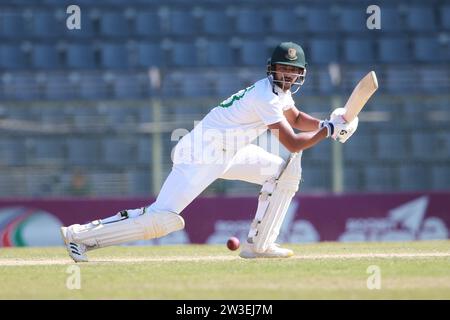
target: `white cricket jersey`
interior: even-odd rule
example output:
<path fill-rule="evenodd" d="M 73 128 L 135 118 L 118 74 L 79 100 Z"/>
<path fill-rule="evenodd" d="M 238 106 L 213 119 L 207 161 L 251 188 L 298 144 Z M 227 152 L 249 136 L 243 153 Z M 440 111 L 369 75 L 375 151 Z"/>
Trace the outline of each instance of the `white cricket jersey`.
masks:
<path fill-rule="evenodd" d="M 269 78 L 265 78 L 258 81 L 253 85 L 234 94 L 209 112 L 201 122 L 203 129 L 214 130 L 219 131 L 226 136 L 226 145 L 231 147 L 230 142 L 235 146 L 241 147 L 250 143 L 268 129 L 268 125 L 276 123 L 285 119 L 283 112 L 294 106 L 295 104 L 290 91 L 284 92 L 277 86 L 273 86 Z"/>

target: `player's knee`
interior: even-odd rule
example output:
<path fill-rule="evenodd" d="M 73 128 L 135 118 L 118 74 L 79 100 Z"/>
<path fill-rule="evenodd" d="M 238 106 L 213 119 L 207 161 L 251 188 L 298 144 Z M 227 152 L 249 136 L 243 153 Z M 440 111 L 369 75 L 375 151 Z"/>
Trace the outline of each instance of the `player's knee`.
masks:
<path fill-rule="evenodd" d="M 145 229 L 144 236 L 146 240 L 165 236 L 173 232 L 181 230 L 185 227 L 185 223 L 183 218 L 178 214 L 171 212 L 149 212 L 148 214 L 138 217 L 139 221 Z"/>

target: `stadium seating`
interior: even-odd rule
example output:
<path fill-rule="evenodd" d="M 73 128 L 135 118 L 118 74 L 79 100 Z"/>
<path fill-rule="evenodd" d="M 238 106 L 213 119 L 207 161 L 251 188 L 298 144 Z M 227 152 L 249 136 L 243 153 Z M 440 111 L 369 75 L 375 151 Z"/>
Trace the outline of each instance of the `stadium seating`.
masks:
<path fill-rule="evenodd" d="M 129 67 L 128 58 L 128 53 L 127 48 L 121 44 L 117 43 L 103 43 L 100 48 L 101 61 L 100 66 L 106 69 L 123 69 Z"/>
<path fill-rule="evenodd" d="M 267 30 L 267 24 L 264 16 L 261 10 L 254 10 L 257 8 L 243 8 L 238 10 L 236 14 L 236 32 L 242 35 L 251 35 L 264 34 Z"/>
<path fill-rule="evenodd" d="M 447 165 L 437 165 L 432 167 L 431 172 L 432 184 L 432 188 L 436 190 L 448 190 L 450 187 L 450 167 Z"/>
<path fill-rule="evenodd" d="M 408 7 L 406 17 L 407 15 L 407 24 L 409 29 L 415 31 L 419 32 L 430 31 L 434 31 L 436 28 L 436 23 L 433 9 L 431 6 L 421 5 L 420 6 L 416 5 L 412 5 Z"/>
<path fill-rule="evenodd" d="M 310 8 L 306 8 L 303 17 L 306 21 L 306 26 L 308 31 L 318 33 L 327 33 L 332 31 L 335 25 L 335 21 L 333 15 L 330 10 L 320 7 L 314 7 Z"/>
<path fill-rule="evenodd" d="M 187 36 L 196 34 L 198 30 L 197 23 L 195 18 L 191 12 L 183 10 L 174 10 L 169 12 L 169 34 L 179 36 Z"/>
<path fill-rule="evenodd" d="M 426 167 L 425 168 L 419 164 L 412 164 L 414 165 L 407 164 L 403 164 L 399 169 L 399 181 L 401 186 L 403 190 L 424 190 L 428 189 L 430 185 L 429 180 L 430 175 Z"/>
<path fill-rule="evenodd" d="M 52 70 L 59 68 L 61 64 L 58 52 L 56 46 L 42 44 L 38 44 L 33 47 L 32 52 L 32 66 L 37 69 L 41 69 Z"/>
<path fill-rule="evenodd" d="M 69 43 L 66 48 L 66 64 L 68 68 L 79 69 L 91 69 L 96 67 L 95 56 L 93 48 L 89 44 L 75 43 Z"/>
<path fill-rule="evenodd" d="M 287 9 L 283 8 L 284 9 L 274 9 L 270 15 L 272 20 L 272 26 L 271 31 L 277 34 L 281 34 L 284 36 L 289 35 L 293 36 L 297 34 L 301 29 L 301 25 L 300 20 L 296 12 L 291 9 Z"/>
<path fill-rule="evenodd" d="M 140 42 L 137 47 L 138 52 L 137 53 L 137 67 L 145 67 L 147 68 L 152 67 L 161 67 L 165 65 L 165 58 L 163 49 L 157 44 L 150 42 Z"/>
<path fill-rule="evenodd" d="M 0 44 L 0 69 L 7 69 L 11 70 L 18 69 L 25 69 L 26 65 L 26 60 L 24 52 L 19 44 L 15 45 L 4 44 Z"/>
<path fill-rule="evenodd" d="M 381 191 L 385 192 L 394 189 L 395 183 L 394 168 L 377 164 L 372 165 L 366 165 L 364 168 L 364 185 L 370 185 L 371 190 L 376 191 Z"/>
<path fill-rule="evenodd" d="M 69 138 L 66 140 L 67 154 L 68 165 L 83 166 L 88 166 L 96 163 L 100 157 L 100 142 L 94 137 L 83 137 L 79 136 L 76 138 Z"/>
<path fill-rule="evenodd" d="M 101 36 L 106 37 L 125 37 L 129 34 L 129 30 L 128 23 L 125 16 L 124 16 L 123 12 L 106 12 L 102 11 L 100 18 L 100 28 Z"/>
<path fill-rule="evenodd" d="M 147 10 L 143 11 L 138 11 L 137 16 L 135 20 L 135 31 L 136 35 L 145 37 L 158 36 L 161 32 L 161 26 L 158 13 L 153 10 Z"/>
<path fill-rule="evenodd" d="M 0 37 L 11 39 L 19 39 L 26 34 L 25 25 L 25 21 L 23 13 L 21 10 L 7 9 L 2 9 L 0 12 Z"/>
<path fill-rule="evenodd" d="M 359 33 L 367 31 L 366 20 L 368 16 L 365 11 L 365 7 L 355 6 L 350 7 L 342 7 L 339 11 L 339 24 L 340 30 L 345 31 L 343 32 Z"/>
<path fill-rule="evenodd" d="M 319 64 L 327 64 L 339 61 L 338 40 L 331 38 L 322 38 L 316 37 L 310 41 L 310 61 Z"/>
<path fill-rule="evenodd" d="M 350 63 L 369 63 L 374 61 L 375 59 L 374 46 L 373 41 L 367 38 L 347 38 L 345 41 L 345 47 L 344 52 L 346 61 Z"/>
<path fill-rule="evenodd" d="M 357 134 L 341 148 L 345 162 L 344 179 L 346 191 L 449 190 L 450 133 L 448 129 L 450 80 L 450 5 L 445 1 L 381 1 L 376 3 L 381 9 L 381 30 L 367 30 L 367 3 L 352 0 L 308 2 L 270 1 L 207 1 L 208 5 L 198 2 L 191 5 L 181 0 L 131 0 L 75 1 L 82 9 L 81 30 L 67 30 L 65 7 L 73 3 L 68 0 L 44 0 L 38 5 L 26 0 L 3 0 L 0 6 L 0 195 L 23 195 L 24 191 L 36 195 L 55 195 L 63 192 L 55 181 L 55 188 L 50 187 L 54 175 L 67 182 L 72 166 L 86 167 L 95 195 L 143 195 L 153 192 L 152 167 L 155 121 L 167 123 L 162 136 L 164 176 L 171 169 L 170 152 L 175 143 L 167 140 L 169 128 L 190 126 L 221 101 L 264 76 L 267 59 L 277 42 L 290 40 L 300 43 L 305 50 L 308 69 L 306 83 L 294 97 L 298 107 L 321 118 L 328 117 L 332 105 L 344 103 L 357 81 L 371 68 L 377 72 L 380 88 L 366 107 Z M 304 183 L 301 188 L 306 191 L 330 191 L 332 142 L 327 141 L 303 153 Z M 214 190 L 231 194 L 254 192 L 253 186 L 228 182 L 216 185 Z M 329 70 L 330 63 L 340 63 L 341 83 L 332 83 Z M 161 87 L 151 86 L 150 74 L 161 74 Z M 160 105 L 161 118 L 154 119 L 154 103 Z"/>
<path fill-rule="evenodd" d="M 402 63 L 409 62 L 411 58 L 412 53 L 409 48 L 408 40 L 404 37 L 385 37 L 380 39 L 379 44 L 379 53 L 381 61 L 388 63 Z"/>

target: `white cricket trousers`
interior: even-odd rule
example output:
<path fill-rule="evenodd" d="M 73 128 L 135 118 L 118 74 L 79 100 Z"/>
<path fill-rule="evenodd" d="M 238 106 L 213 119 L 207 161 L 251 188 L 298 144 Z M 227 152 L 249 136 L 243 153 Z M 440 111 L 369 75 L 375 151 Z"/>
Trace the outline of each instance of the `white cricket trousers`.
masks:
<path fill-rule="evenodd" d="M 149 211 L 158 212 L 173 212 L 179 214 L 214 181 L 219 178 L 230 180 L 240 180 L 261 185 L 270 178 L 278 175 L 285 162 L 281 157 L 270 153 L 258 146 L 251 144 L 232 151 L 224 147 L 222 143 L 207 141 L 203 139 L 194 139 L 194 129 L 180 140 L 174 150 L 172 170 L 165 181 L 155 202 L 149 206 Z"/>

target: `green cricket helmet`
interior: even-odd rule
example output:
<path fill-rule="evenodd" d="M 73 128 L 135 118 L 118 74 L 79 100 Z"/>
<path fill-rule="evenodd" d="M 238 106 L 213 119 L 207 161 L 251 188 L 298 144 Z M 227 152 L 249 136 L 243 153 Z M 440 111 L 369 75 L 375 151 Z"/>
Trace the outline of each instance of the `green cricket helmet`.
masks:
<path fill-rule="evenodd" d="M 305 80 L 307 62 L 306 64 L 305 56 L 304 52 L 301 46 L 295 43 L 291 42 L 283 42 L 276 47 L 273 52 L 271 58 L 268 59 L 267 64 L 267 75 L 273 77 L 273 82 L 281 88 L 283 89 L 285 85 L 284 74 L 282 80 L 275 80 L 274 74 L 276 73 L 274 66 L 277 64 L 296 67 L 300 69 L 299 73 L 291 74 L 296 77 L 297 77 L 296 81 L 292 84 L 291 89 L 294 85 L 298 87 L 293 91 L 291 90 L 292 93 L 296 93 Z"/>

